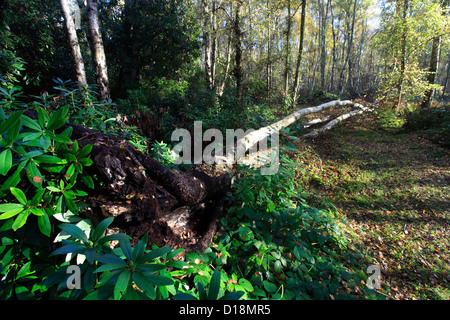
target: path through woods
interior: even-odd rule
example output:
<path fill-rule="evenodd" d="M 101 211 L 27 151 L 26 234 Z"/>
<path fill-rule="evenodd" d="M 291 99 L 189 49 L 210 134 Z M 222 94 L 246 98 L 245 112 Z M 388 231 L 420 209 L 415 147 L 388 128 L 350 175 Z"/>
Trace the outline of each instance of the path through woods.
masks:
<path fill-rule="evenodd" d="M 298 178 L 309 193 L 309 204 L 321 208 L 337 208 L 348 224 L 345 228 L 351 234 L 352 242 L 361 245 L 361 250 L 372 257 L 372 263 L 380 265 L 382 272 L 382 289 L 391 299 L 450 299 L 450 260 L 449 256 L 450 242 L 449 224 L 450 220 L 450 154 L 448 149 L 444 149 L 413 133 L 403 133 L 383 130 L 380 126 L 376 113 L 365 113 L 311 140 L 301 143 L 298 147 L 301 152 L 297 153 L 297 161 L 303 165 L 306 173 Z"/>

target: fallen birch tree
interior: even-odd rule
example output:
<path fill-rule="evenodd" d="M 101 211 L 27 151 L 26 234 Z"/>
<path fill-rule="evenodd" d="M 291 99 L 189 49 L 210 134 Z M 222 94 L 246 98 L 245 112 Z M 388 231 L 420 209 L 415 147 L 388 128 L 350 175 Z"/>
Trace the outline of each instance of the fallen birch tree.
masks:
<path fill-rule="evenodd" d="M 171 170 L 137 149 L 126 141 L 115 136 L 102 133 L 74 124 L 65 124 L 73 128 L 72 140 L 77 140 L 80 148 L 88 144 L 92 144 L 91 158 L 94 164 L 90 169 L 92 175 L 97 177 L 96 188 L 88 191 L 89 197 L 86 201 L 85 214 L 97 223 L 107 217 L 115 217 L 114 222 L 107 231 L 109 234 L 120 232 L 132 236 L 132 243 L 136 243 L 145 233 L 149 232 L 149 243 L 161 246 L 181 247 L 189 251 L 206 249 L 215 234 L 218 220 L 224 212 L 223 196 L 230 187 L 232 178 L 235 174 L 235 165 L 246 152 L 271 135 L 276 136 L 281 129 L 287 127 L 306 115 L 319 112 L 332 107 L 358 107 L 357 111 L 340 117 L 327 124 L 325 129 L 316 132 L 316 134 L 328 129 L 347 118 L 365 111 L 364 107 L 351 101 L 332 101 L 318 106 L 299 110 L 275 123 L 251 132 L 240 139 L 236 143 L 225 156 L 215 158 L 215 163 L 223 165 L 194 165 L 186 172 Z"/>

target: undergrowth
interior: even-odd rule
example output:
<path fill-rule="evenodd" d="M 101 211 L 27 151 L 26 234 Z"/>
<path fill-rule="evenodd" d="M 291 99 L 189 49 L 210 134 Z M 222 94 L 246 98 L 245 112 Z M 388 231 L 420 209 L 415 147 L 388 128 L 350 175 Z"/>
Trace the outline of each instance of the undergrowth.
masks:
<path fill-rule="evenodd" d="M 13 90 L 2 92 L 4 99 L 0 108 L 0 240 L 0 298 L 5 299 L 163 299 L 324 299 L 377 298 L 377 293 L 364 285 L 367 278 L 362 256 L 351 250 L 332 213 L 311 207 L 304 201 L 305 195 L 295 181 L 294 172 L 300 168 L 283 155 L 279 172 L 271 176 L 265 176 L 247 167 L 240 169 L 239 176 L 228 196 L 228 214 L 220 220 L 220 230 L 209 248 L 203 252 L 186 252 L 184 260 L 174 259 L 183 253 L 183 249 L 147 247 L 145 235 L 135 247 L 130 246 L 129 237 L 123 234 L 106 236 L 104 232 L 112 222 L 112 218 L 106 219 L 96 226 L 82 214 L 83 198 L 88 197 L 90 188 L 95 188 L 96 180 L 85 172 L 84 167 L 92 165 L 89 145 L 81 148 L 72 140 L 70 127 L 57 133 L 68 120 L 99 130 L 124 137 L 146 152 L 157 152 L 170 166 L 171 160 L 167 145 L 161 143 L 149 148 L 148 142 L 131 127 L 120 122 L 115 106 L 110 102 L 99 102 L 94 95 L 83 95 L 67 87 L 67 83 L 57 80 L 59 95 L 43 95 L 26 104 L 19 101 L 20 93 Z M 37 120 L 24 115 L 24 109 L 36 110 Z M 113 249 L 109 245 L 111 241 L 119 241 L 119 246 Z"/>

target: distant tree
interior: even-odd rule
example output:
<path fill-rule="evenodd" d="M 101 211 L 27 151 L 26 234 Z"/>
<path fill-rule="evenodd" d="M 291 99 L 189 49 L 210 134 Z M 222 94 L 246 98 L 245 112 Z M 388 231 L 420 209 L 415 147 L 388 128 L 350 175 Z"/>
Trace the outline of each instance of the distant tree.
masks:
<path fill-rule="evenodd" d="M 60 0 L 62 10 L 64 17 L 66 27 L 70 43 L 70 47 L 72 52 L 72 56 L 74 61 L 77 76 L 77 80 L 81 87 L 87 84 L 84 62 L 82 56 L 75 25 L 72 15 L 72 10 L 67 0 Z"/>
<path fill-rule="evenodd" d="M 100 26 L 98 14 L 98 0 L 87 0 L 87 9 L 88 25 L 90 37 L 91 49 L 93 60 L 94 66 L 97 85 L 99 86 L 99 90 L 100 96 L 102 100 L 109 100 L 110 98 L 109 80 L 108 76 L 106 60 Z"/>
<path fill-rule="evenodd" d="M 426 89 L 425 95 L 421 103 L 421 107 L 425 108 L 431 106 L 435 89 L 431 86 L 435 85 L 439 66 L 440 51 L 441 45 L 442 36 L 443 35 L 439 34 L 432 38 L 432 48 L 431 50 L 427 81 L 431 87 Z M 448 9 L 450 2 L 449 0 L 441 0 L 442 10 L 442 15 L 444 19 Z"/>
<path fill-rule="evenodd" d="M 107 58 L 111 84 L 116 94 L 121 96 L 126 95 L 126 90 L 139 88 L 143 79 L 149 80 L 163 77 L 168 78 L 177 76 L 177 72 L 184 64 L 193 63 L 194 58 L 198 55 L 199 43 L 199 29 L 192 16 L 189 2 L 181 0 L 163 0 L 159 1 L 153 0 L 126 0 L 124 1 L 113 1 L 103 4 L 105 12 L 102 16 L 104 20 L 102 24 L 106 35 L 103 39 Z"/>

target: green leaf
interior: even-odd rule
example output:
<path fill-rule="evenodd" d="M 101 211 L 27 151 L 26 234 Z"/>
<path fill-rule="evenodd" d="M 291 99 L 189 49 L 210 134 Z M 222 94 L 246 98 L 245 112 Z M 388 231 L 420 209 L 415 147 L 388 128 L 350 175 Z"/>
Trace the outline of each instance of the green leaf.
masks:
<path fill-rule="evenodd" d="M 266 280 L 263 281 L 263 285 L 265 289 L 265 290 L 271 293 L 274 293 L 277 289 L 276 285 Z"/>
<path fill-rule="evenodd" d="M 36 131 L 41 131 L 41 126 L 34 120 L 33 120 L 27 116 L 23 115 L 21 117 L 21 123 L 25 126 Z"/>
<path fill-rule="evenodd" d="M 158 275 L 146 275 L 146 279 L 151 283 L 158 286 L 164 286 L 173 285 L 174 281 L 170 278 Z"/>
<path fill-rule="evenodd" d="M 47 155 L 41 155 L 34 158 L 35 160 L 42 163 L 55 164 L 64 164 L 68 162 L 65 160 L 63 160 L 55 156 Z"/>
<path fill-rule="evenodd" d="M 30 212 L 28 211 L 22 211 L 15 220 L 12 226 L 12 229 L 15 231 L 22 227 L 26 222 Z"/>
<path fill-rule="evenodd" d="M 88 175 L 84 174 L 81 177 L 82 182 L 87 186 L 92 189 L 94 189 L 94 183 L 92 177 Z"/>
<path fill-rule="evenodd" d="M 4 111 L 2 107 L 0 105 L 0 125 L 4 122 L 6 118 L 5 117 Z"/>
<path fill-rule="evenodd" d="M 37 190 L 36 193 L 33 198 L 30 202 L 31 205 L 34 206 L 38 206 L 41 201 L 43 196 L 45 192 L 45 189 L 43 188 L 41 188 Z"/>
<path fill-rule="evenodd" d="M 0 186 L 0 190 L 2 191 L 7 190 L 9 190 L 10 187 L 14 187 L 15 186 L 20 182 L 21 178 L 21 174 L 22 170 L 25 166 L 26 165 L 26 161 L 22 161 L 24 162 L 20 162 L 19 164 L 12 175 L 7 178 L 5 182 Z M 0 196 L 2 194 L 0 191 Z"/>
<path fill-rule="evenodd" d="M 36 106 L 35 108 L 38 114 L 38 121 L 41 127 L 43 128 L 48 121 L 49 120 L 49 116 L 45 110 L 41 107 L 40 106 Z"/>
<path fill-rule="evenodd" d="M 191 266 L 187 263 L 183 261 L 178 260 L 174 260 L 167 263 L 166 264 L 167 267 L 169 268 L 173 268 L 184 269 L 182 268 L 187 267 Z"/>
<path fill-rule="evenodd" d="M 15 203 L 3 203 L 5 204 L 0 204 L 0 212 L 6 212 L 18 209 L 23 209 L 24 205 Z"/>
<path fill-rule="evenodd" d="M 50 220 L 47 214 L 45 212 L 43 215 L 38 217 L 38 226 L 41 233 L 48 237 L 50 236 L 51 232 L 51 225 Z"/>
<path fill-rule="evenodd" d="M 83 158 L 90 154 L 91 151 L 93 146 L 92 144 L 87 144 L 89 145 L 85 145 L 81 150 L 78 155 L 78 158 Z"/>
<path fill-rule="evenodd" d="M 40 210 L 42 209 L 34 208 L 33 208 L 28 209 L 32 212 L 31 213 L 37 216 L 43 216 L 45 214 L 44 211 Z"/>
<path fill-rule="evenodd" d="M 22 156 L 19 161 L 22 161 L 30 159 L 43 154 L 45 152 L 42 150 L 35 150 L 27 153 Z"/>
<path fill-rule="evenodd" d="M 20 121 L 23 111 L 18 111 L 10 115 L 8 119 L 0 125 L 0 135 L 1 135 L 12 127 L 16 125 L 18 123 L 20 123 Z"/>
<path fill-rule="evenodd" d="M 220 280 L 221 274 L 219 270 L 219 268 L 216 268 L 211 279 L 208 290 L 208 300 L 217 300 L 220 288 Z"/>
<path fill-rule="evenodd" d="M 246 291 L 251 292 L 255 289 L 253 288 L 252 284 L 247 280 L 242 278 L 242 279 L 239 280 L 239 285 L 241 285 Z"/>
<path fill-rule="evenodd" d="M 185 301 L 183 300 L 196 301 L 199 300 L 194 296 L 190 294 L 184 293 L 179 293 L 174 296 L 175 301 L 176 300 L 180 300 Z"/>
<path fill-rule="evenodd" d="M 8 219 L 15 216 L 16 215 L 22 212 L 24 209 L 23 205 L 19 205 L 21 206 L 20 208 L 12 209 L 0 215 L 0 220 L 3 220 Z"/>
<path fill-rule="evenodd" d="M 122 239 L 118 241 L 121 249 L 125 256 L 128 260 L 132 261 L 132 253 L 133 249 L 132 248 L 129 240 L 127 239 Z"/>
<path fill-rule="evenodd" d="M 147 246 L 148 238 L 148 231 L 144 236 L 138 243 L 135 247 L 132 253 L 132 260 L 135 261 L 144 254 L 146 246 Z"/>
<path fill-rule="evenodd" d="M 38 188 L 42 186 L 43 176 L 38 168 L 34 162 L 30 161 L 27 165 L 27 170 L 26 168 L 27 174 L 27 176 L 30 182 L 31 183 L 36 187 Z"/>
<path fill-rule="evenodd" d="M 171 252 L 167 254 L 166 259 L 166 260 L 170 260 L 175 257 L 181 253 L 185 251 L 185 249 L 179 248 L 181 249 L 176 249 Z"/>
<path fill-rule="evenodd" d="M 143 259 L 139 259 L 143 262 L 147 261 L 147 262 L 151 261 L 172 251 L 173 249 L 169 247 L 161 247 L 163 248 L 158 248 L 153 250 L 147 254 L 143 256 Z"/>
<path fill-rule="evenodd" d="M 72 150 L 74 154 L 77 154 L 79 150 L 79 147 L 78 142 L 76 139 L 74 142 L 73 140 Z"/>
<path fill-rule="evenodd" d="M 198 290 L 199 294 L 199 299 L 202 300 L 207 300 L 208 298 L 205 290 L 203 285 L 201 284 L 203 283 L 198 282 L 197 285 Z"/>
<path fill-rule="evenodd" d="M 123 295 L 126 291 L 128 287 L 130 281 L 131 273 L 129 270 L 124 270 L 119 276 L 116 282 L 114 289 L 114 299 L 116 300 L 120 300 Z"/>
<path fill-rule="evenodd" d="M 90 166 L 94 163 L 93 162 L 90 158 L 81 158 L 80 160 L 79 158 L 79 163 L 80 163 L 84 166 Z"/>
<path fill-rule="evenodd" d="M 246 293 L 242 291 L 237 291 L 239 292 L 231 292 L 227 294 L 221 298 L 219 299 L 222 300 L 238 300 Z"/>
<path fill-rule="evenodd" d="M 64 143 L 71 143 L 72 141 L 66 136 L 62 134 L 55 134 L 49 131 L 47 131 L 46 134 L 49 138 L 57 142 Z"/>
<path fill-rule="evenodd" d="M 96 242 L 102 237 L 108 226 L 112 223 L 114 218 L 112 217 L 108 218 L 107 218 L 101 221 L 94 230 L 92 237 L 92 241 L 95 242 Z"/>
<path fill-rule="evenodd" d="M 94 271 L 96 273 L 100 273 L 105 271 L 109 271 L 123 269 L 125 270 L 127 266 L 127 265 L 122 259 L 121 262 L 115 262 L 106 264 L 101 266 Z"/>
<path fill-rule="evenodd" d="M 12 166 L 12 153 L 10 149 L 7 149 L 0 153 L 0 174 L 5 175 L 6 175 L 11 168 Z"/>
<path fill-rule="evenodd" d="M 114 234 L 104 237 L 100 238 L 97 242 L 99 244 L 103 244 L 110 241 L 117 241 L 125 239 L 129 239 L 131 238 L 127 235 L 119 233 L 120 234 Z"/>
<path fill-rule="evenodd" d="M 150 275 L 162 270 L 166 269 L 166 266 L 162 264 L 138 264 L 138 267 L 137 265 L 136 270 L 146 275 Z"/>
<path fill-rule="evenodd" d="M 74 164 L 71 164 L 67 170 L 66 173 L 66 178 L 69 179 L 72 177 L 75 171 L 75 167 Z"/>
<path fill-rule="evenodd" d="M 82 253 L 86 248 L 85 246 L 79 243 L 70 243 L 65 245 L 64 245 L 51 253 L 50 256 L 57 255 L 59 255 L 71 253 Z"/>
<path fill-rule="evenodd" d="M 58 129 L 64 125 L 66 121 L 66 116 L 69 110 L 68 106 L 63 106 L 63 107 L 55 112 L 50 118 L 47 124 L 47 129 L 50 130 L 54 130 Z"/>
<path fill-rule="evenodd" d="M 63 223 L 63 224 L 58 225 L 58 227 L 73 237 L 79 240 L 84 242 L 88 242 L 87 236 L 86 235 L 78 226 L 71 224 L 67 223 Z"/>
<path fill-rule="evenodd" d="M 27 204 L 27 200 L 25 195 L 22 190 L 21 190 L 17 188 L 13 187 L 9 189 L 14 196 L 21 204 L 25 205 Z"/>
<path fill-rule="evenodd" d="M 139 272 L 135 272 L 133 275 L 133 279 L 138 288 L 141 290 L 151 298 L 154 299 L 156 298 L 155 289 L 155 285 L 149 281 L 148 282 L 147 276 L 143 275 Z"/>

